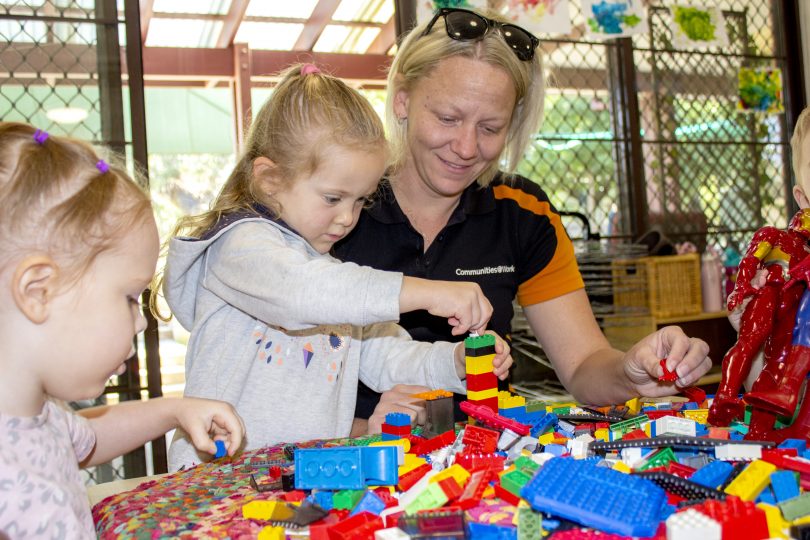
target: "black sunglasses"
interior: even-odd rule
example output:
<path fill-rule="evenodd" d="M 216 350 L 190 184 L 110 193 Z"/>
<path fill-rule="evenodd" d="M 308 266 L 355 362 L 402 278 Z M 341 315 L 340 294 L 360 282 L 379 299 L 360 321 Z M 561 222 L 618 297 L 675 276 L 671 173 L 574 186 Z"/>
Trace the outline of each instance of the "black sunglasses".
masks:
<path fill-rule="evenodd" d="M 526 30 L 518 26 L 493 20 L 468 10 L 455 8 L 440 8 L 436 13 L 420 37 L 427 35 L 440 17 L 444 17 L 447 34 L 452 39 L 460 41 L 474 41 L 482 39 L 490 30 L 499 29 L 501 35 L 506 43 L 520 60 L 525 61 L 532 60 L 536 48 L 539 44 L 539 39 Z"/>

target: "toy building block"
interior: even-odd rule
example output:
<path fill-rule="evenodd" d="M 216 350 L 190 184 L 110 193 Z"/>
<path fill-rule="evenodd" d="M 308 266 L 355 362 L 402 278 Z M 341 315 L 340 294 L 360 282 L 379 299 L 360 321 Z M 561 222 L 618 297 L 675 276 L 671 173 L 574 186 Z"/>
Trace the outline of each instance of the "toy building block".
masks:
<path fill-rule="evenodd" d="M 390 446 L 341 447 L 295 450 L 295 464 L 296 468 L 295 487 L 299 489 L 362 489 L 369 485 L 395 485 L 398 481 L 398 448 Z"/>
<path fill-rule="evenodd" d="M 482 427 L 473 425 L 469 425 L 465 427 L 462 441 L 464 445 L 465 450 L 470 452 L 489 453 L 495 452 L 500 433 L 497 431 Z"/>
<path fill-rule="evenodd" d="M 426 421 L 423 430 L 423 434 L 429 438 L 453 429 L 454 425 L 454 418 L 452 393 L 444 390 L 433 390 L 433 391 L 414 394 L 412 397 L 425 400 Z"/>
<path fill-rule="evenodd" d="M 315 504 L 328 511 L 332 509 L 334 506 L 333 500 L 334 492 L 330 491 L 315 491 L 311 493 L 310 497 Z"/>
<path fill-rule="evenodd" d="M 465 538 L 465 520 L 463 511 L 447 509 L 431 509 L 429 510 L 421 510 L 412 515 L 401 515 L 397 524 L 399 528 L 415 538 Z"/>
<path fill-rule="evenodd" d="M 502 526 L 489 524 L 470 522 L 468 525 L 469 537 L 474 539 L 489 540 L 517 540 L 517 529 L 513 527 Z"/>
<path fill-rule="evenodd" d="M 637 476 L 650 480 L 667 492 L 687 500 L 706 499 L 713 499 L 724 500 L 727 496 L 724 492 L 699 484 L 687 479 L 664 472 L 657 471 L 655 472 L 646 472 L 636 473 Z"/>
<path fill-rule="evenodd" d="M 257 538 L 257 540 L 286 540 L 285 531 L 284 527 L 276 526 L 266 526 L 259 531 Z"/>
<path fill-rule="evenodd" d="M 696 436 L 696 424 L 693 420 L 671 416 L 665 416 L 654 421 L 652 427 L 652 436 L 678 436 L 682 435 L 691 436 Z"/>
<path fill-rule="evenodd" d="M 529 506 L 519 506 L 517 512 L 518 513 L 517 536 L 518 540 L 535 540 L 542 537 L 543 528 L 542 527 L 542 514 L 533 511 Z"/>
<path fill-rule="evenodd" d="M 400 528 L 396 527 L 389 527 L 389 528 L 378 530 L 374 532 L 374 540 L 410 540 L 412 537 Z"/>
<path fill-rule="evenodd" d="M 568 458 L 556 458 L 547 462 L 521 491 L 521 495 L 535 511 L 548 512 L 584 525 L 609 532 L 634 536 L 652 536 L 657 530 L 666 501 L 665 491 L 648 480 L 625 474 L 603 467 L 598 467 L 589 460 L 575 460 Z"/>
<path fill-rule="evenodd" d="M 448 502 L 448 498 L 440 484 L 432 483 L 428 483 L 423 487 L 418 484 L 402 495 L 400 499 L 401 505 L 405 507 L 405 511 L 408 515 L 413 514 L 420 510 L 439 508 Z"/>
<path fill-rule="evenodd" d="M 722 540 L 746 540 L 763 539 L 769 537 L 767 519 L 763 510 L 755 506 L 753 502 L 741 501 L 738 497 L 730 496 L 724 501 L 714 500 L 708 500 L 698 505 L 691 506 L 691 508 L 708 516 L 720 523 L 722 530 Z"/>
<path fill-rule="evenodd" d="M 716 488 L 724 483 L 731 473 L 734 466 L 727 462 L 718 460 L 714 460 L 697 470 L 690 478 L 693 482 L 712 488 Z"/>
<path fill-rule="evenodd" d="M 362 512 L 367 512 L 378 516 L 380 513 L 386 506 L 385 502 L 374 492 L 369 490 L 364 493 L 359 501 L 351 510 L 349 516 L 353 516 Z"/>
<path fill-rule="evenodd" d="M 446 478 L 451 477 L 462 487 L 466 484 L 470 477 L 470 472 L 455 462 L 453 465 L 437 473 L 430 481 L 433 482 L 438 482 Z"/>
<path fill-rule="evenodd" d="M 351 511 L 361 500 L 366 492 L 362 490 L 342 490 L 335 493 L 333 497 L 333 508 L 337 510 L 347 510 Z"/>
<path fill-rule="evenodd" d="M 489 374 L 493 375 L 490 377 L 473 379 L 474 390 L 468 386 L 467 399 L 480 405 L 488 408 L 493 412 L 498 412 L 498 394 L 497 379 L 494 375 L 495 336 L 491 334 L 485 334 L 481 336 L 467 337 L 464 342 L 465 348 L 465 360 L 467 377 Z M 491 386 L 484 387 L 484 383 Z"/>
<path fill-rule="evenodd" d="M 776 467 L 767 462 L 758 459 L 749 463 L 747 467 L 723 490 L 730 495 L 734 495 L 745 501 L 752 501 L 757 498 L 760 492 L 767 487 L 770 481 L 772 472 L 776 471 Z"/>
<path fill-rule="evenodd" d="M 757 507 L 761 509 L 765 513 L 770 537 L 774 539 L 779 538 L 797 538 L 795 537 L 790 537 L 786 534 L 790 527 L 790 523 L 785 520 L 784 519 L 778 507 L 770 504 L 757 504 Z"/>
<path fill-rule="evenodd" d="M 278 521 L 290 519 L 294 516 L 294 509 L 285 502 L 278 501 L 252 500 L 242 506 L 242 516 L 246 519 L 254 519 L 268 521 Z"/>
<path fill-rule="evenodd" d="M 215 440 L 216 451 L 213 458 L 221 458 L 227 456 L 227 451 L 226 446 L 224 441 L 220 440 Z"/>
<path fill-rule="evenodd" d="M 810 491 L 802 493 L 799 497 L 795 497 L 786 501 L 778 503 L 778 506 L 785 520 L 789 521 L 793 521 L 806 516 L 810 515 Z"/>
<path fill-rule="evenodd" d="M 770 474 L 770 482 L 777 502 L 783 502 L 800 495 L 799 476 L 797 473 L 786 470 L 778 470 Z"/>
<path fill-rule="evenodd" d="M 484 425 L 494 429 L 503 430 L 508 429 L 521 436 L 529 435 L 530 427 L 526 425 L 504 417 L 494 412 L 487 407 L 474 403 L 470 399 L 460 403 L 461 410 Z"/>
<path fill-rule="evenodd" d="M 469 471 L 481 468 L 486 468 L 499 471 L 503 470 L 503 466 L 506 458 L 504 456 L 496 454 L 484 454 L 467 452 L 465 451 L 456 456 L 455 462 Z"/>
<path fill-rule="evenodd" d="M 398 486 L 401 491 L 407 491 L 412 487 L 426 475 L 434 469 L 429 464 L 425 463 L 404 474 L 399 477 Z"/>
<path fill-rule="evenodd" d="M 329 528 L 329 538 L 332 540 L 350 540 L 373 539 L 375 531 L 383 529 L 384 525 L 382 519 L 378 516 L 368 513 L 361 513 L 343 520 Z"/>
<path fill-rule="evenodd" d="M 693 509 L 687 509 L 684 511 L 673 514 L 666 519 L 667 540 L 721 540 L 722 536 L 722 532 L 721 525 L 714 519 Z"/>
<path fill-rule="evenodd" d="M 413 446 L 410 453 L 417 455 L 422 455 L 429 454 L 434 451 L 444 447 L 449 446 L 455 442 L 456 437 L 455 433 L 452 429 L 434 437 L 423 441 L 417 445 Z"/>

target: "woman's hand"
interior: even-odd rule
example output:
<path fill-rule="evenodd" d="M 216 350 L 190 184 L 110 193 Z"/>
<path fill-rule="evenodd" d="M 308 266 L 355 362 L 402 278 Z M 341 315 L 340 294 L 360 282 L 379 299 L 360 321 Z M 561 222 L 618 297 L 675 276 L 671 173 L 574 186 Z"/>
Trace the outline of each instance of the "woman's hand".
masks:
<path fill-rule="evenodd" d="M 195 447 L 199 450 L 213 455 L 217 452 L 215 440 L 221 440 L 226 443 L 227 455 L 232 456 L 240 448 L 245 432 L 244 423 L 231 404 L 221 401 L 189 397 L 178 400 L 175 414 L 178 424 L 188 435 Z"/>
<path fill-rule="evenodd" d="M 664 374 L 660 362 L 665 357 L 668 370 L 676 373 L 678 378 L 674 386 L 683 388 L 695 384 L 713 365 L 708 355 L 710 347 L 700 339 L 687 337 L 681 328 L 672 325 L 661 329 L 647 336 L 639 342 L 624 355 L 624 371 L 638 395 L 649 397 L 660 397 L 674 394 L 672 384 L 658 380 Z"/>
<path fill-rule="evenodd" d="M 504 380 L 508 377 L 509 369 L 513 364 L 513 360 L 509 344 L 493 331 L 488 331 L 485 333 L 495 336 L 495 355 L 493 361 L 493 370 L 495 374 L 500 380 Z M 456 371 L 460 379 L 464 379 L 466 375 L 465 347 L 462 341 L 455 349 L 455 355 Z"/>

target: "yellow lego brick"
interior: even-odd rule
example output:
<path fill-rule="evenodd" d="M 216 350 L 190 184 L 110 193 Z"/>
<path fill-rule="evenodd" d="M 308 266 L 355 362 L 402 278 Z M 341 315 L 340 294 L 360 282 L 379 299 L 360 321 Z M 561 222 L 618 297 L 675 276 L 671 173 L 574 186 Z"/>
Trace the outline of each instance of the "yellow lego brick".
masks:
<path fill-rule="evenodd" d="M 262 529 L 257 536 L 258 540 L 285 540 L 285 530 L 283 527 L 275 526 L 267 526 Z"/>
<path fill-rule="evenodd" d="M 497 387 L 495 388 L 479 391 L 468 391 L 467 396 L 468 401 L 478 401 L 497 397 L 498 390 Z"/>
<path fill-rule="evenodd" d="M 777 467 L 767 462 L 760 460 L 754 460 L 724 489 L 725 493 L 736 496 L 745 501 L 752 501 L 756 499 L 759 494 L 770 482 L 770 474 L 775 471 Z"/>
<path fill-rule="evenodd" d="M 417 456 L 413 454 L 406 453 L 404 457 L 404 464 L 398 467 L 398 475 L 401 476 L 413 470 L 422 465 L 427 463 L 425 459 Z"/>
<path fill-rule="evenodd" d="M 776 506 L 764 503 L 758 503 L 756 506 L 764 511 L 766 516 L 769 532 L 769 537 L 772 539 L 778 538 L 785 539 L 789 538 L 785 531 L 790 528 L 790 523 L 783 519 L 780 509 Z"/>
<path fill-rule="evenodd" d="M 600 428 L 595 430 L 594 434 L 594 438 L 600 441 L 609 442 L 610 432 L 608 428 Z"/>
<path fill-rule="evenodd" d="M 555 435 L 552 431 L 551 433 L 546 433 L 542 435 L 538 438 L 539 443 L 543 445 L 544 446 L 550 444 L 551 444 L 554 439 Z"/>
<path fill-rule="evenodd" d="M 708 420 L 709 409 L 694 409 L 692 410 L 688 410 L 682 411 L 683 416 L 696 422 L 703 424 L 707 424 Z"/>
<path fill-rule="evenodd" d="M 242 506 L 242 514 L 244 519 L 275 520 L 283 520 L 293 518 L 294 512 L 284 501 L 279 501 L 253 500 Z"/>
<path fill-rule="evenodd" d="M 438 482 L 449 477 L 453 477 L 460 487 L 464 487 L 466 484 L 470 476 L 469 472 L 458 464 L 453 464 L 453 465 L 441 471 L 437 474 L 430 478 L 429 482 Z"/>
<path fill-rule="evenodd" d="M 383 441 L 378 441 L 370 443 L 369 442 L 369 446 L 402 446 L 405 454 L 409 452 L 411 445 L 410 441 L 407 439 L 395 439 L 397 440 Z"/>
<path fill-rule="evenodd" d="M 453 394 L 451 392 L 441 389 L 432 390 L 431 391 L 414 394 L 412 394 L 413 399 L 414 398 L 430 401 L 443 398 L 452 397 Z"/>
<path fill-rule="evenodd" d="M 474 375 L 494 372 L 494 367 L 493 362 L 495 354 L 479 357 L 465 357 L 466 374 L 470 375 Z"/>
<path fill-rule="evenodd" d="M 641 410 L 640 398 L 634 398 L 625 402 L 625 406 L 629 409 L 630 414 L 634 415 L 638 414 Z"/>
<path fill-rule="evenodd" d="M 522 396 L 514 395 L 507 391 L 500 391 L 498 394 L 498 407 L 502 409 L 518 407 L 525 406 L 525 398 Z"/>
<path fill-rule="evenodd" d="M 617 461 L 613 466 L 612 468 L 620 472 L 631 474 L 632 470 L 628 465 L 621 461 Z"/>

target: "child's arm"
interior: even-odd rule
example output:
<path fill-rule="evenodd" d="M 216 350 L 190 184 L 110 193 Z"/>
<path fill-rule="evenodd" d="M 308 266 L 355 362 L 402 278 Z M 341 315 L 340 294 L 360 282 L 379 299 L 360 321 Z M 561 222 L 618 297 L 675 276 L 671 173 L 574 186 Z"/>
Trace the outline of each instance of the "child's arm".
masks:
<path fill-rule="evenodd" d="M 146 401 L 129 401 L 114 405 L 96 407 L 80 410 L 79 414 L 87 418 L 96 434 L 96 445 L 88 457 L 80 464 L 83 468 L 107 462 L 163 435 L 172 428 L 181 427 L 188 433 L 194 444 L 199 450 L 213 454 L 217 451 L 213 438 L 225 440 L 228 454 L 232 455 L 240 447 L 244 433 L 244 424 L 231 405 L 225 402 L 195 398 L 157 398 Z"/>
<path fill-rule="evenodd" d="M 400 296 L 400 313 L 423 309 L 434 315 L 447 318 L 449 324 L 453 326 L 452 335 L 461 335 L 468 332 L 483 332 L 493 312 L 493 308 L 476 282 L 437 281 L 404 276 Z"/>

